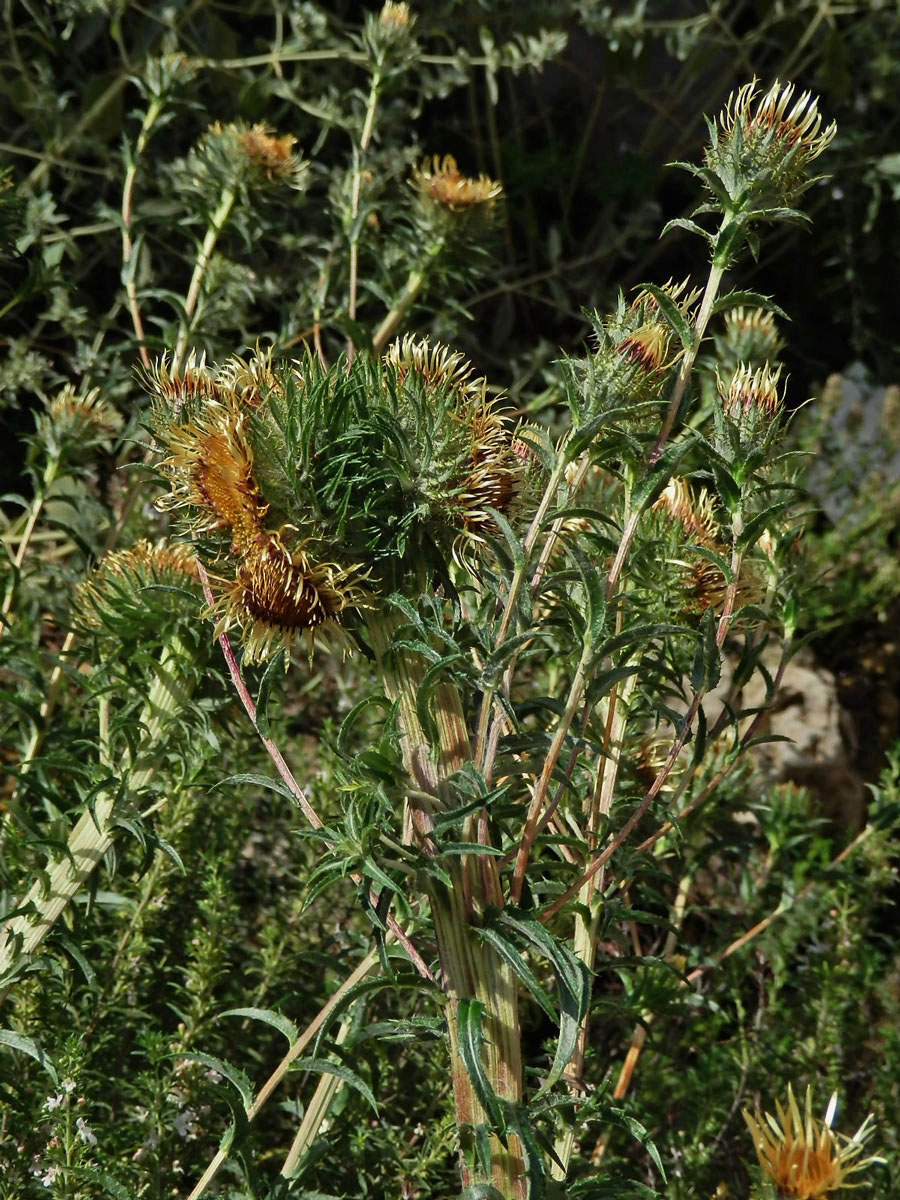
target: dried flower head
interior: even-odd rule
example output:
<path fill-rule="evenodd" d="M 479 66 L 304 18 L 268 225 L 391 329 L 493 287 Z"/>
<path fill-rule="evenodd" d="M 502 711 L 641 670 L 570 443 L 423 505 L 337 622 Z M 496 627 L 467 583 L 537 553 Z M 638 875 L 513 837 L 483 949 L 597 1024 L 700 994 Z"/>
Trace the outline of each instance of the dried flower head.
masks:
<path fill-rule="evenodd" d="M 237 406 L 230 394 L 226 392 L 223 400 L 206 399 L 185 422 L 174 423 L 157 420 L 156 437 L 169 454 L 159 465 L 160 472 L 170 481 L 171 493 L 157 502 L 163 510 L 186 507 L 198 510 L 191 521 L 191 530 L 200 533 L 229 529 L 234 552 L 249 553 L 265 539 L 264 518 L 268 508 L 253 474 L 253 454 L 246 430 L 247 414 Z"/>
<path fill-rule="evenodd" d="M 221 615 L 218 632 L 237 624 L 241 626 L 245 656 L 249 662 L 264 660 L 281 647 L 289 653 L 298 634 L 305 636 L 311 654 L 316 636 L 324 634 L 348 649 L 353 645 L 340 623 L 341 614 L 347 609 L 368 607 L 370 603 L 360 583 L 366 576 L 357 568 L 344 569 L 333 563 L 316 563 L 302 545 L 290 552 L 284 545 L 287 530 L 271 534 L 258 550 L 241 561 L 234 579 L 224 583 L 218 609 Z"/>
<path fill-rule="evenodd" d="M 293 183 L 299 166 L 299 158 L 292 152 L 297 140 L 290 134 L 277 136 L 263 124 L 256 124 L 242 130 L 238 127 L 238 142 L 245 155 L 252 170 L 260 174 L 269 182 Z"/>
<path fill-rule="evenodd" d="M 725 414 L 735 421 L 741 421 L 747 418 L 760 418 L 772 421 L 781 410 L 783 400 L 778 390 L 778 386 L 782 369 L 780 365 L 773 371 L 768 363 L 755 370 L 747 364 L 740 364 L 733 373 L 727 385 L 717 378 L 717 382 Z"/>
<path fill-rule="evenodd" d="M 730 552 L 722 540 L 713 497 L 703 488 L 695 495 L 684 478 L 673 477 L 653 507 L 678 528 L 679 538 L 726 559 Z M 676 560 L 684 569 L 682 584 L 686 611 L 696 613 L 711 608 L 718 611 L 724 603 L 727 590 L 725 576 L 713 560 L 695 552 L 688 561 Z M 737 584 L 736 605 L 755 603 L 763 596 L 763 589 L 757 576 L 747 564 L 742 562 Z"/>
<path fill-rule="evenodd" d="M 471 410 L 467 415 L 471 446 L 467 463 L 467 471 L 451 504 L 456 520 L 462 528 L 457 544 L 482 542 L 484 533 L 496 530 L 496 522 L 488 509 L 493 509 L 505 515 L 509 513 L 520 491 L 527 463 L 516 447 L 523 445 L 510 434 L 503 419 L 486 403 Z"/>
<path fill-rule="evenodd" d="M 702 488 L 698 495 L 694 495 L 685 479 L 678 477 L 672 477 L 654 506 L 655 510 L 664 512 L 667 516 L 679 524 L 686 538 L 706 548 L 719 548 L 719 524 L 715 514 L 715 505 L 706 488 Z"/>
<path fill-rule="evenodd" d="M 862 1157 L 875 1129 L 870 1115 L 851 1138 L 836 1134 L 831 1129 L 837 1106 L 837 1094 L 832 1095 L 823 1123 L 814 1122 L 811 1109 L 811 1092 L 807 1087 L 804 1112 L 800 1111 L 790 1085 L 786 1110 L 776 1099 L 776 1115 L 754 1116 L 744 1110 L 743 1115 L 753 1140 L 761 1169 L 774 1182 L 780 1200 L 825 1200 L 839 1189 L 858 1187 L 864 1184 L 848 1182 L 850 1175 L 884 1160 L 872 1154 Z"/>
<path fill-rule="evenodd" d="M 502 193 L 502 185 L 482 173 L 478 178 L 465 177 L 460 173 L 455 158 L 446 154 L 443 159 L 435 154 L 430 161 L 426 159 L 421 166 L 413 169 L 412 182 L 423 198 L 447 211 L 455 213 L 475 210 L 492 211 L 495 201 Z"/>
<path fill-rule="evenodd" d="M 295 140 L 291 135 L 277 136 L 262 124 L 248 125 L 244 121 L 223 125 L 217 121 L 208 128 L 185 162 L 187 169 L 186 184 L 207 195 L 225 186 L 233 188 L 243 185 L 262 185 L 283 184 L 295 188 L 303 187 L 307 165 L 294 150 Z"/>

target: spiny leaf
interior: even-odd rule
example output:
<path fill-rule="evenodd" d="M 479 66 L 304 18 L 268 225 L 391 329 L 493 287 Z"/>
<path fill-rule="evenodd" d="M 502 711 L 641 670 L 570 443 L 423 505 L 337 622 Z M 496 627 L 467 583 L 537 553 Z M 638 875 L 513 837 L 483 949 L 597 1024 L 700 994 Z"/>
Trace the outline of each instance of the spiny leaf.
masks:
<path fill-rule="evenodd" d="M 373 1110 L 377 1117 L 379 1108 L 369 1087 L 362 1078 L 348 1068 L 341 1064 L 309 1056 L 296 1059 L 291 1065 L 292 1070 L 306 1070 L 323 1074 L 333 1075 L 361 1094 Z"/>
<path fill-rule="evenodd" d="M 485 1072 L 481 1054 L 484 1005 L 476 999 L 461 998 L 458 1003 L 457 1014 L 457 1026 L 459 1053 L 480 1104 L 488 1116 L 495 1131 L 501 1136 L 505 1135 L 506 1129 L 503 1108 Z"/>
<path fill-rule="evenodd" d="M 560 1004 L 560 1027 L 555 1056 L 547 1079 L 541 1089 L 541 1093 L 549 1090 L 561 1076 L 574 1051 L 581 1022 L 587 1012 L 590 990 L 590 976 L 584 964 L 537 920 L 511 908 L 507 908 L 497 915 L 496 921 L 517 933 L 548 959 L 556 977 Z"/>
<path fill-rule="evenodd" d="M 641 289 L 653 297 L 671 327 L 678 337 L 684 349 L 689 350 L 694 344 L 694 329 L 677 303 L 665 289 L 651 283 L 640 284 Z M 697 227 L 696 231 L 704 232 Z"/>
<path fill-rule="evenodd" d="M 218 1020 L 230 1016 L 236 1016 L 262 1022 L 271 1026 L 283 1034 L 290 1044 L 294 1043 L 299 1035 L 297 1027 L 293 1022 L 281 1014 L 269 1009 L 254 1007 L 228 1009 L 220 1014 Z"/>
<path fill-rule="evenodd" d="M 267 709 L 270 692 L 274 682 L 284 674 L 284 649 L 279 649 L 272 657 L 267 666 L 260 682 L 256 704 L 256 726 L 262 737 L 270 737 L 270 730 Z"/>

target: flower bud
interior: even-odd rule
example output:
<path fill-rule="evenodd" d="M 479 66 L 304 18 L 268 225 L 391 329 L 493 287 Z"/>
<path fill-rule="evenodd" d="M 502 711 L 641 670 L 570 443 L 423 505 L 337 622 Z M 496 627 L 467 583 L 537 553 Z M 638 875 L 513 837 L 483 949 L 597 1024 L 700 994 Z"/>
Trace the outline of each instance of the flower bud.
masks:
<path fill-rule="evenodd" d="M 711 140 L 705 155 L 707 166 L 715 172 L 736 209 L 748 210 L 790 206 L 811 182 L 807 168 L 827 147 L 836 135 L 836 125 L 832 123 L 823 130 L 816 99 L 807 90 L 794 101 L 795 85 L 776 83 L 760 97 L 757 80 L 753 80 L 732 94 L 719 117 L 718 126 L 710 124 Z"/>

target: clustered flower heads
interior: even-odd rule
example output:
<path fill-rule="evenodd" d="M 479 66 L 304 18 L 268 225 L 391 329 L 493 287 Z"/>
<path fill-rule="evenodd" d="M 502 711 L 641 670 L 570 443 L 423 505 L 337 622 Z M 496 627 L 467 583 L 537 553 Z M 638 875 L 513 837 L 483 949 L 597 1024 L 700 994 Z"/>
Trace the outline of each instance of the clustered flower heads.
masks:
<path fill-rule="evenodd" d="M 758 80 L 753 80 L 731 95 L 716 124 L 710 123 L 710 143 L 706 151 L 706 162 L 719 178 L 731 200 L 740 206 L 747 204 L 756 209 L 790 205 L 812 181 L 808 176 L 808 165 L 821 155 L 836 135 L 836 126 L 833 122 L 823 129 L 817 101 L 808 90 L 795 98 L 794 84 L 776 81 L 767 92 L 760 94 Z"/>
<path fill-rule="evenodd" d="M 834 1133 L 832 1127 L 837 1108 L 837 1095 L 833 1093 L 822 1123 L 813 1120 L 810 1088 L 806 1090 L 805 1106 L 802 1114 L 789 1084 L 786 1110 L 776 1099 L 776 1115 L 753 1116 L 744 1109 L 743 1116 L 753 1140 L 761 1170 L 774 1183 L 780 1200 L 826 1200 L 840 1189 L 864 1186 L 864 1181 L 849 1182 L 850 1176 L 884 1160 L 877 1156 L 865 1154 L 866 1146 L 874 1132 L 873 1118 L 869 1115 L 851 1138 Z"/>
<path fill-rule="evenodd" d="M 273 529 L 268 521 L 269 507 L 256 480 L 254 454 L 248 427 L 254 411 L 263 401 L 265 392 L 278 390 L 269 358 L 257 355 L 251 362 L 232 358 L 219 373 L 211 372 L 203 360 L 191 359 L 182 374 L 171 373 L 164 360 L 147 375 L 147 383 L 157 399 L 152 418 L 157 438 L 168 453 L 159 464 L 160 473 L 170 482 L 170 492 L 159 501 L 161 509 L 187 510 L 186 526 L 195 537 L 226 534 L 229 542 L 214 558 L 211 578 L 219 594 L 215 610 L 219 632 L 238 624 L 242 628 L 248 661 L 260 660 L 282 645 L 289 650 L 296 635 L 305 635 L 311 650 L 315 632 L 329 633 L 346 645 L 338 620 L 346 608 L 365 604 L 358 569 L 317 562 L 295 527 L 285 523 Z"/>
<path fill-rule="evenodd" d="M 535 457 L 458 352 L 407 336 L 389 347 L 381 362 L 358 358 L 325 370 L 313 357 L 274 369 L 268 354 L 230 360 L 217 369 L 192 356 L 181 373 L 173 372 L 164 359 L 144 379 L 155 398 L 150 422 L 161 451 L 157 468 L 169 487 L 157 506 L 176 515 L 207 564 L 219 631 L 240 625 L 247 659 L 259 660 L 303 634 L 310 647 L 318 637 L 350 646 L 345 620 L 374 605 L 380 588 L 393 586 L 389 577 L 427 559 L 433 566 L 453 560 L 470 570 L 489 537 L 498 532 L 494 513 L 515 518 Z"/>

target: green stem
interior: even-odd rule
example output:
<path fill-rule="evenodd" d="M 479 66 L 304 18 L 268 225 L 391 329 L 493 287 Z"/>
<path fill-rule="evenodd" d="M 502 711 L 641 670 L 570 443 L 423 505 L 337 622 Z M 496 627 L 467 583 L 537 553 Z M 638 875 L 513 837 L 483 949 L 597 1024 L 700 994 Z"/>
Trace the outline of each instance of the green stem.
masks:
<path fill-rule="evenodd" d="M 181 369 L 194 313 L 199 297 L 202 281 L 221 232 L 229 217 L 236 198 L 236 189 L 233 185 L 225 188 L 217 206 L 210 219 L 208 227 L 196 261 L 185 302 L 184 314 L 173 358 L 173 370 L 177 371 Z"/>
<path fill-rule="evenodd" d="M 650 465 L 657 461 L 671 434 L 703 338 L 724 276 L 724 267 L 716 265 L 715 260 L 711 266 L 704 292 L 694 325 L 692 345 L 685 350 L 680 369 L 665 418 L 661 427 L 650 461 Z"/>
<path fill-rule="evenodd" d="M 329 1074 L 323 1074 L 320 1078 L 313 1097 L 305 1109 L 303 1119 L 283 1164 L 280 1175 L 285 1178 L 290 1178 L 295 1174 L 300 1158 L 309 1148 L 319 1133 L 343 1081 L 339 1077 Z M 349 1016 L 342 1023 L 333 1043 L 338 1046 L 343 1044 L 353 1027 L 355 1018 Z"/>
<path fill-rule="evenodd" d="M 565 708 L 556 729 L 539 777 L 535 784 L 514 867 L 510 896 L 513 905 L 519 903 L 523 886 L 529 853 L 537 832 L 539 815 L 546 800 L 552 776 L 576 712 L 584 692 L 586 669 L 592 653 L 591 647 L 586 642 L 571 684 Z"/>
<path fill-rule="evenodd" d="M 137 294 L 136 277 L 139 252 L 131 238 L 133 192 L 139 161 L 146 147 L 151 129 L 163 110 L 163 103 L 157 98 L 150 103 L 144 117 L 133 155 L 129 154 L 123 189 L 121 210 L 122 228 L 122 264 L 129 309 L 143 365 L 148 369 L 151 364 L 145 341 L 145 337 Z"/>
<path fill-rule="evenodd" d="M 58 454 L 48 460 L 40 487 L 33 500 L 26 524 L 13 559 L 14 570 L 13 575 L 8 584 L 0 612 L 3 619 L 0 623 L 0 638 L 2 636 L 6 621 L 10 612 L 15 593 L 16 574 L 21 568 L 38 521 L 42 512 L 49 490 L 56 478 L 61 460 Z"/>
<path fill-rule="evenodd" d="M 357 302 L 359 243 L 359 231 L 357 220 L 359 209 L 364 159 L 373 134 L 375 116 L 382 78 L 380 69 L 376 67 L 373 71 L 363 128 L 358 146 L 355 152 L 355 159 L 351 198 L 350 251 L 348 294 L 348 315 L 351 321 L 356 321 Z M 350 338 L 347 348 L 348 360 L 353 358 L 353 344 Z"/>

